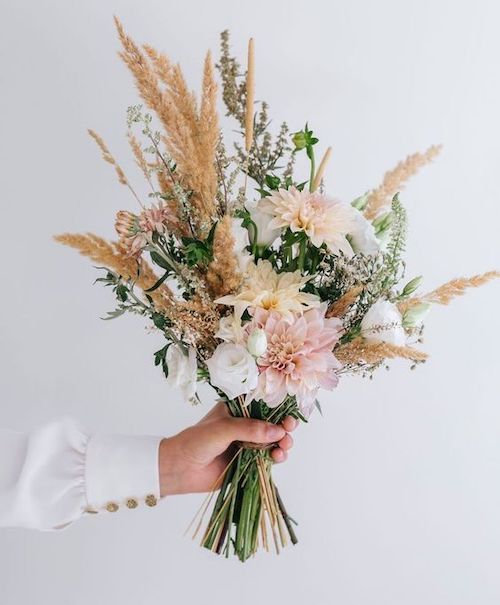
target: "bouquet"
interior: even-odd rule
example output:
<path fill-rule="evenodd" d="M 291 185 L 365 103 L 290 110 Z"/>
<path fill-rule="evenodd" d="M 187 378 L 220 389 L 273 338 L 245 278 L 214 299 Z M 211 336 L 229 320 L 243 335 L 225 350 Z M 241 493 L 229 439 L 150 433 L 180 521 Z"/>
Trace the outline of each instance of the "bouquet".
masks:
<path fill-rule="evenodd" d="M 292 134 L 285 122 L 273 133 L 266 102 L 255 102 L 254 42 L 249 41 L 246 71 L 230 53 L 228 32 L 221 34 L 221 54 L 217 66 L 227 117 L 234 120 L 242 136 L 229 143 L 222 138 L 216 106 L 218 88 L 210 52 L 205 59 L 200 100 L 189 90 L 180 67 L 148 45 L 138 46 L 115 20 L 122 48 L 119 54 L 132 74 L 143 104 L 127 108 L 128 143 L 145 182 L 145 191 L 136 190 L 98 133 L 88 131 L 135 201 L 135 210 L 121 210 L 116 217 L 117 241 L 111 242 L 92 234 L 62 234 L 55 238 L 90 258 L 105 272 L 96 281 L 111 288 L 118 302 L 107 320 L 130 312 L 147 319 L 164 338 L 164 344 L 153 356 L 170 384 L 180 387 L 188 401 L 198 402 L 197 383 L 208 381 L 233 415 L 257 418 L 279 424 L 286 415 L 306 422 L 318 403 L 319 390 L 334 390 L 343 374 L 370 376 L 391 359 L 404 358 L 414 368 L 428 358 L 420 348 L 424 317 L 433 304 L 447 305 L 453 298 L 500 275 L 497 271 L 456 279 L 426 293 L 418 293 L 422 277 L 405 278 L 404 254 L 407 214 L 398 194 L 407 180 L 439 153 L 437 145 L 407 158 L 386 174 L 381 185 L 346 203 L 329 196 L 322 183 L 331 153 L 330 147 L 316 164 L 318 139 L 308 125 Z M 238 443 L 233 457 L 204 506 L 204 512 L 215 501 L 201 539 L 202 545 L 216 553 L 234 554 L 244 562 L 260 547 L 280 549 L 289 541 L 297 543 L 294 526 L 272 477 L 271 444 Z M 304 153 L 310 166 L 306 174 L 295 174 L 295 158 Z"/>

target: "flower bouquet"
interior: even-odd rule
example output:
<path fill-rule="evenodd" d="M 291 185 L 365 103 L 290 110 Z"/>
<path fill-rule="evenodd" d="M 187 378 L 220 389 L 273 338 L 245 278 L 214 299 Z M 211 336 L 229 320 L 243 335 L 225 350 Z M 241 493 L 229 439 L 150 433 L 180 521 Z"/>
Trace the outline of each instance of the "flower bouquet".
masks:
<path fill-rule="evenodd" d="M 421 341 L 424 317 L 432 304 L 446 304 L 453 298 L 500 275 L 496 272 L 453 280 L 428 293 L 419 294 L 420 276 L 403 282 L 406 213 L 398 193 L 408 178 L 439 153 L 438 146 L 410 156 L 385 175 L 382 185 L 346 204 L 329 196 L 322 186 L 330 155 L 330 147 L 316 166 L 317 138 L 308 126 L 291 134 L 285 122 L 272 134 L 266 102 L 255 102 L 254 44 L 249 42 L 247 68 L 244 72 L 230 52 L 227 31 L 221 35 L 221 54 L 218 64 L 226 115 L 239 125 L 242 137 L 228 145 L 221 136 L 217 111 L 217 85 L 210 53 L 204 63 L 201 99 L 197 99 L 187 86 L 180 67 L 150 46 L 138 46 L 115 20 L 122 48 L 119 54 L 131 72 L 144 105 L 131 106 L 127 111 L 128 141 L 136 163 L 145 180 L 146 192 L 136 190 L 99 135 L 89 131 L 121 183 L 129 189 L 137 205 L 136 211 L 122 210 L 116 215 L 117 242 L 111 242 L 92 234 L 62 234 L 55 239 L 80 251 L 105 271 L 96 281 L 111 288 L 118 303 L 107 320 L 129 312 L 145 317 L 166 340 L 153 357 L 171 384 L 181 387 L 188 401 L 197 402 L 197 381 L 208 381 L 228 407 L 229 413 L 279 423 L 288 415 L 305 422 L 317 406 L 319 389 L 333 390 L 344 373 L 370 376 L 392 358 L 405 358 L 414 368 L 428 357 L 416 346 Z M 215 500 L 200 542 L 207 549 L 246 561 L 259 547 L 281 549 L 288 541 L 297 542 L 293 524 L 273 479 L 270 447 L 238 442 L 233 457 L 211 493 L 203 511 Z M 308 174 L 295 175 L 295 158 L 304 153 L 309 161 Z"/>

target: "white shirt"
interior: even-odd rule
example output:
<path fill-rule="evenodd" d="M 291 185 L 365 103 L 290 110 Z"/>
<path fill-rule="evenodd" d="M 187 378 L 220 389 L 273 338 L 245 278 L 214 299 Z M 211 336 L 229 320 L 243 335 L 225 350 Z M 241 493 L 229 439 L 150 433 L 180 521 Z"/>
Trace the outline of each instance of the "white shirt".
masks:
<path fill-rule="evenodd" d="M 86 514 L 104 511 L 114 512 L 123 508 L 132 508 L 143 505 L 154 506 L 160 497 L 158 455 L 161 437 L 90 434 L 71 418 L 61 418 L 45 424 L 26 434 L 0 429 L 0 527 L 23 527 L 43 530 L 60 529 Z"/>

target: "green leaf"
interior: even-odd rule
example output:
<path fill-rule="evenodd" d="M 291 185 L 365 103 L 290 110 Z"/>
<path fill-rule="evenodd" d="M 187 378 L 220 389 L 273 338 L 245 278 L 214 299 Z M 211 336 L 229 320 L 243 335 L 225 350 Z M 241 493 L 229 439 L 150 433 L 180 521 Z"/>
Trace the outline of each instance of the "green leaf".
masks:
<path fill-rule="evenodd" d="M 118 284 L 120 285 L 116 286 L 115 291 L 117 298 L 122 302 L 126 302 L 128 297 L 128 289 L 126 285 L 124 284 Z"/>
<path fill-rule="evenodd" d="M 266 175 L 265 178 L 265 182 L 268 187 L 272 190 L 277 190 L 279 189 L 281 184 L 281 180 L 278 176 L 272 175 Z"/>
<path fill-rule="evenodd" d="M 150 253 L 152 261 L 156 264 L 164 269 L 169 269 L 171 268 L 168 262 L 159 254 L 155 251 L 151 251 Z"/>
<path fill-rule="evenodd" d="M 163 314 L 156 312 L 154 312 L 151 317 L 154 324 L 157 328 L 162 329 L 168 324 L 167 320 Z"/>
<path fill-rule="evenodd" d="M 318 399 L 315 399 L 315 400 L 314 404 L 321 416 L 323 416 L 322 408 L 321 407 L 320 403 Z"/>
<path fill-rule="evenodd" d="M 107 312 L 107 317 L 100 318 L 103 320 L 110 320 L 119 317 L 125 313 L 125 309 L 121 308 L 120 309 L 116 309 L 116 310 L 111 312 Z"/>
<path fill-rule="evenodd" d="M 163 276 L 158 279 L 153 286 L 143 291 L 146 293 L 152 292 L 156 290 L 159 286 L 163 284 L 170 274 L 170 270 L 167 270 L 163 275 Z"/>

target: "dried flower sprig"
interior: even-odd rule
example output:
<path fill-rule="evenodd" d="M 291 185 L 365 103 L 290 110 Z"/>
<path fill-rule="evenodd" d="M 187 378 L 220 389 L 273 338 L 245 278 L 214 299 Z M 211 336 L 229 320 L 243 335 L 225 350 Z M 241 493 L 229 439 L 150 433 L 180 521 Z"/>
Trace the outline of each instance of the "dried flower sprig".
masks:
<path fill-rule="evenodd" d="M 370 194 L 364 213 L 367 219 L 372 220 L 376 217 L 378 212 L 385 206 L 389 204 L 392 197 L 398 192 L 402 190 L 407 180 L 416 174 L 420 168 L 433 161 L 441 151 L 441 145 L 433 145 L 423 153 L 418 152 L 408 156 L 405 160 L 398 163 L 396 167 L 385 174 L 382 184 Z"/>

